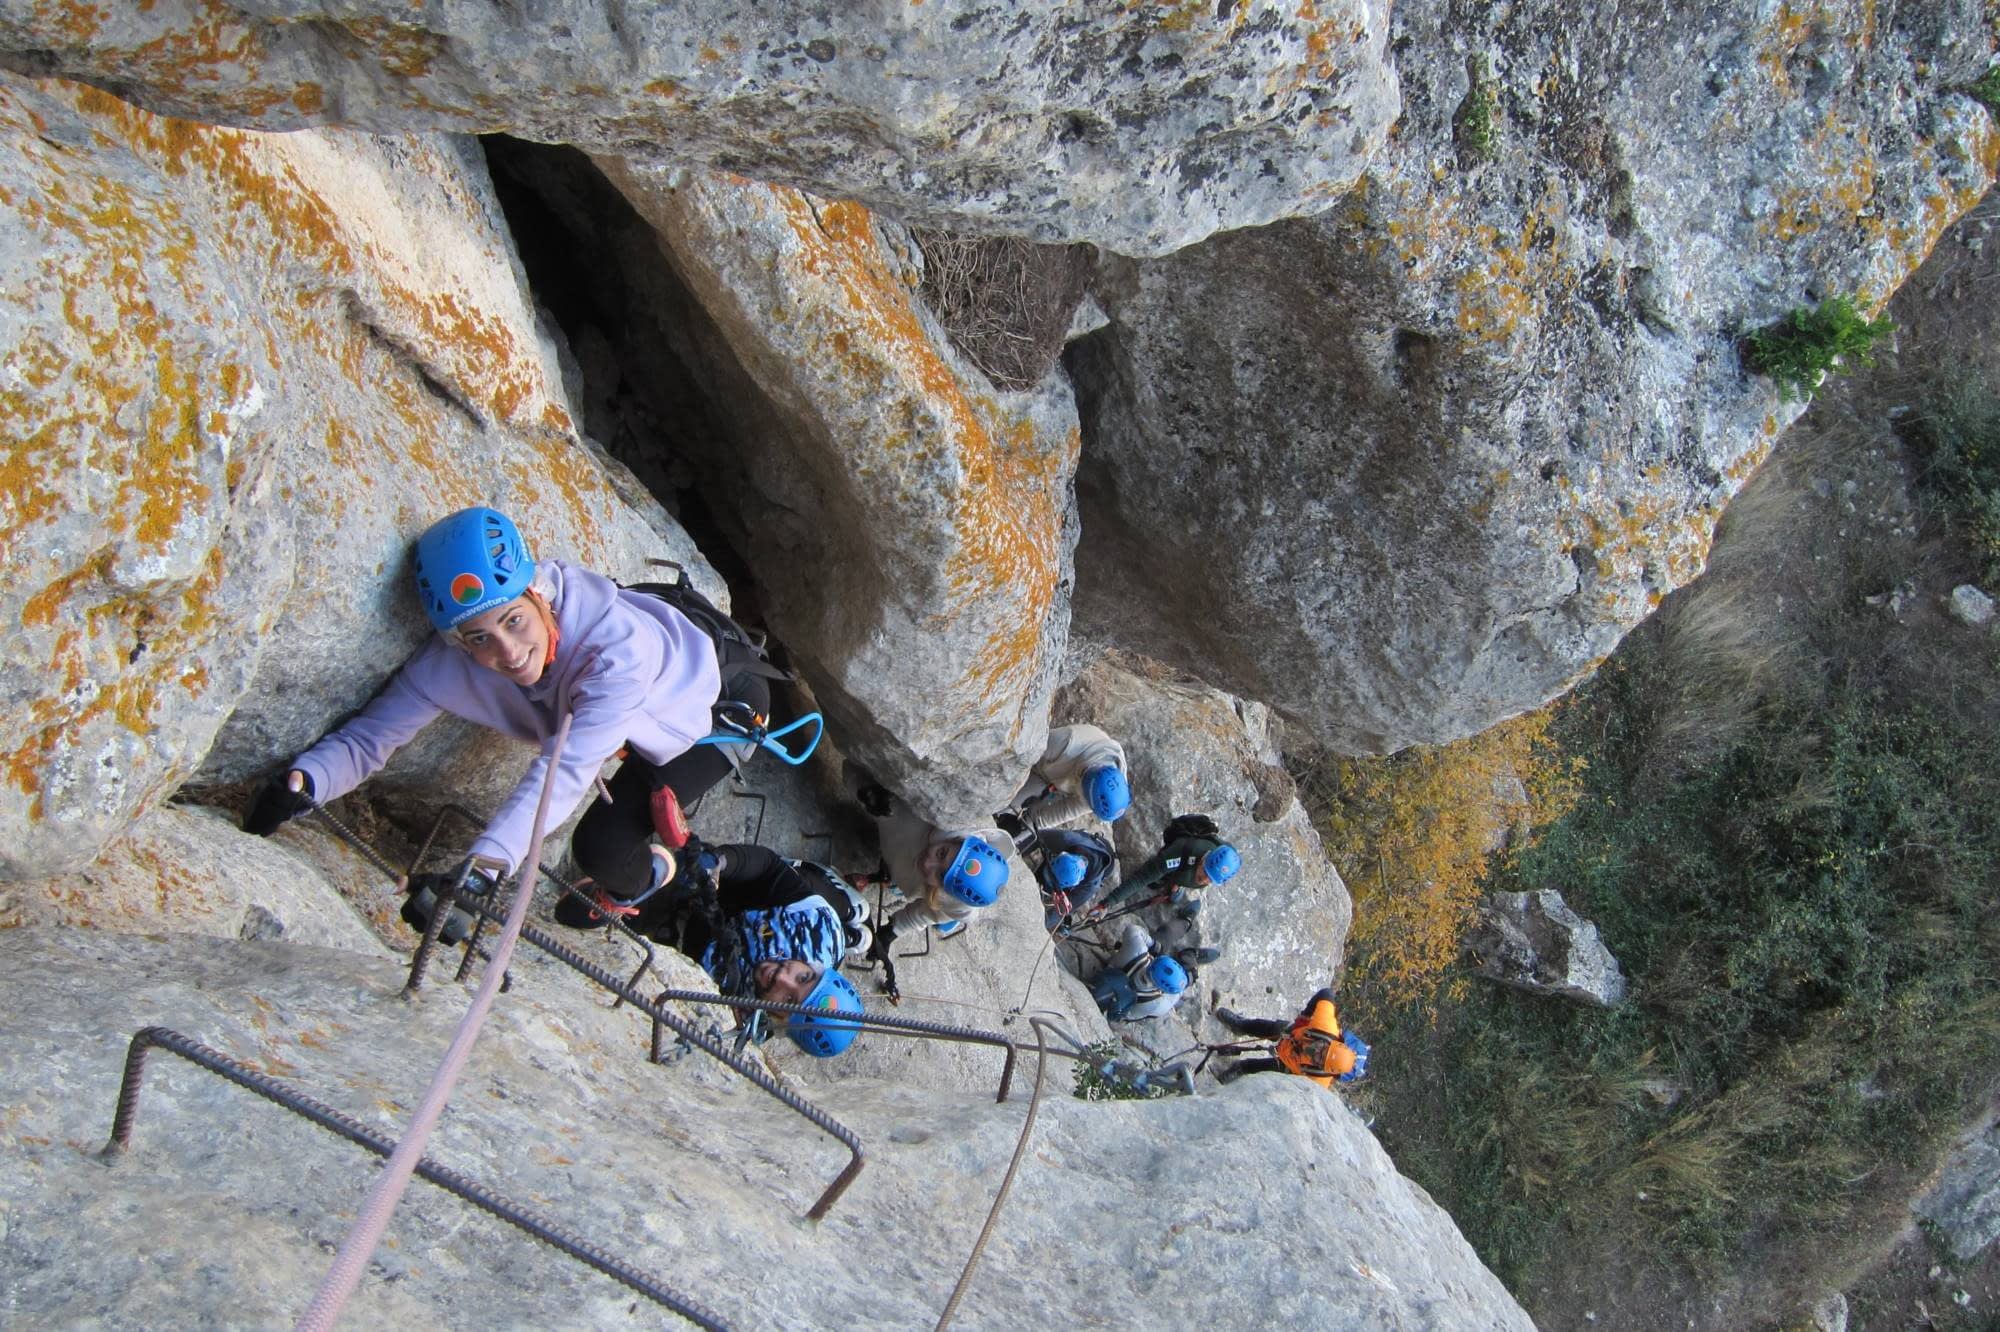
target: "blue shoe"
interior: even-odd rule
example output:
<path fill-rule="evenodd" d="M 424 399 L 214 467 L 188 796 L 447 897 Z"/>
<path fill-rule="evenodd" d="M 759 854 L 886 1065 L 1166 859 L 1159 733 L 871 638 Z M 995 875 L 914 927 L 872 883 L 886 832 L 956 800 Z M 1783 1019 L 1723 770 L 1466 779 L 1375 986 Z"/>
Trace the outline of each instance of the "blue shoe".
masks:
<path fill-rule="evenodd" d="M 952 938 L 964 931 L 967 923 L 963 920 L 949 920 L 944 922 L 936 923 L 933 927 L 937 936 L 940 940 Z"/>

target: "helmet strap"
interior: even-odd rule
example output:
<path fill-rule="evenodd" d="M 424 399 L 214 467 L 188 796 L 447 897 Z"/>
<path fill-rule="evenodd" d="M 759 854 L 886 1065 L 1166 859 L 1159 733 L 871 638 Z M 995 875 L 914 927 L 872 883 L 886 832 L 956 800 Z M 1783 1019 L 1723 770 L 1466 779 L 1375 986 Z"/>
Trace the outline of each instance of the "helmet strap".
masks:
<path fill-rule="evenodd" d="M 541 617 L 549 635 L 549 645 L 543 674 L 556 666 L 560 635 L 555 615 L 543 595 L 531 587 L 523 594 Z"/>

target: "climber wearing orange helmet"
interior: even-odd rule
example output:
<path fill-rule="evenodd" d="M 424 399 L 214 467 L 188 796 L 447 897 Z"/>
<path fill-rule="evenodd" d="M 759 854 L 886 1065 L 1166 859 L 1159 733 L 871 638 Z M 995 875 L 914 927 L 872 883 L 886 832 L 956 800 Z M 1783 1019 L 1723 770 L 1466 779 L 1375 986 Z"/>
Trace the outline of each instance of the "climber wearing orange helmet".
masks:
<path fill-rule="evenodd" d="M 1349 1084 L 1365 1076 L 1369 1046 L 1358 1037 L 1342 1030 L 1332 989 L 1322 987 L 1288 1025 L 1277 1019 L 1247 1019 L 1227 1008 L 1217 1008 L 1215 1018 L 1237 1034 L 1275 1041 L 1273 1056 L 1238 1060 L 1217 1070 L 1218 1080 L 1227 1083 L 1247 1073 L 1281 1071 L 1305 1077 L 1329 1089 L 1336 1080 Z"/>

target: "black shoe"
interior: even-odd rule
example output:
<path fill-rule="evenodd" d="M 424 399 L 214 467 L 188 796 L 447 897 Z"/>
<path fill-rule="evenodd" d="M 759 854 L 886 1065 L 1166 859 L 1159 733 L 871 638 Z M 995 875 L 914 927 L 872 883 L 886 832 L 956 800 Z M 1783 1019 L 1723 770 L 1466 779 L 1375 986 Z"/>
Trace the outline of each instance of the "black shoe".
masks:
<path fill-rule="evenodd" d="M 1220 1007 L 1215 1010 L 1214 1015 L 1219 1022 L 1233 1029 L 1240 1029 L 1249 1021 L 1228 1007 Z"/>
<path fill-rule="evenodd" d="M 1243 1070 L 1235 1064 L 1221 1065 L 1215 1070 L 1215 1075 L 1219 1083 L 1228 1084 L 1243 1074 Z"/>

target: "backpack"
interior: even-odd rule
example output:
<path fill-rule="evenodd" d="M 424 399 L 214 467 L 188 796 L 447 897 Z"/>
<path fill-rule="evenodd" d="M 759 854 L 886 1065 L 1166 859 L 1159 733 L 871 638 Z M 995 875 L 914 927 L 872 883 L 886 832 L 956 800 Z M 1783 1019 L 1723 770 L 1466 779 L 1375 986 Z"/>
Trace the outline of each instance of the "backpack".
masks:
<path fill-rule="evenodd" d="M 711 638 L 715 644 L 722 685 L 720 699 L 733 698 L 735 683 L 747 674 L 789 684 L 794 676 L 771 664 L 764 642 L 718 608 L 690 582 L 685 569 L 676 565 L 676 582 L 625 585 L 624 589 L 666 602 Z"/>
<path fill-rule="evenodd" d="M 1116 862 L 1115 850 L 1103 838 L 1083 830 L 1058 828 L 1041 830 L 1037 833 L 1040 853 L 1035 871 L 1045 893 L 1056 889 L 1046 869 L 1057 854 L 1068 853 L 1077 855 L 1086 862 L 1085 878 L 1067 891 L 1073 900 L 1089 901 Z"/>
<path fill-rule="evenodd" d="M 1163 849 L 1184 838 L 1199 838 L 1220 842 L 1220 830 L 1214 819 L 1205 814 L 1184 814 L 1173 817 L 1163 830 L 1162 837 Z"/>

